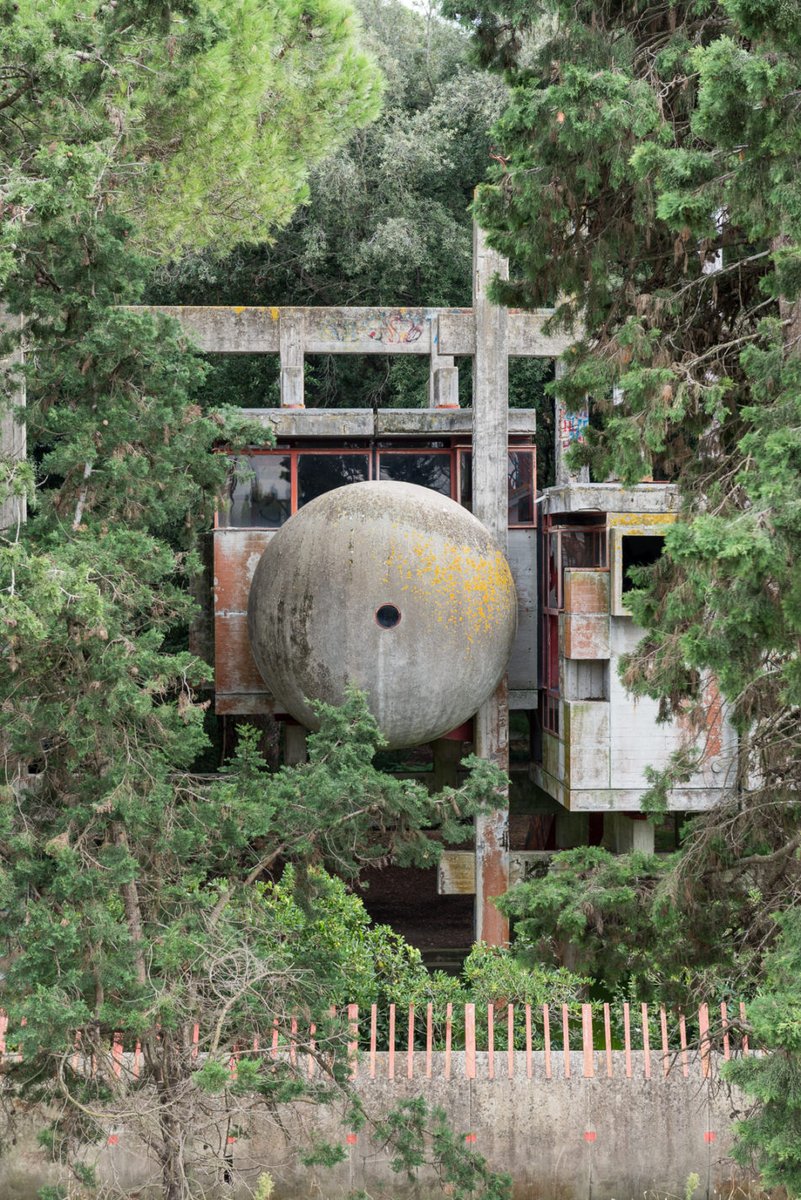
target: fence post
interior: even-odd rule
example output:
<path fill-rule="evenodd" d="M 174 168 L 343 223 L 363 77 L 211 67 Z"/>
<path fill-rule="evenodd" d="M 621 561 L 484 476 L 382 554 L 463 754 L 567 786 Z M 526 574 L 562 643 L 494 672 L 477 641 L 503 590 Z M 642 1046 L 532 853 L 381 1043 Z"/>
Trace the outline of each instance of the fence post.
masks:
<path fill-rule="evenodd" d="M 699 1024 L 699 1035 L 700 1053 L 702 1077 L 707 1080 L 711 1074 L 709 1022 L 708 1004 L 702 1004 L 699 1008 L 698 1012 Z"/>
<path fill-rule="evenodd" d="M 466 1003 L 464 1012 L 465 1030 L 465 1070 L 467 1079 L 476 1079 L 476 1052 L 475 1029 L 475 1003 Z"/>
<path fill-rule="evenodd" d="M 592 1012 L 592 1005 L 585 1002 L 582 1006 L 582 1034 L 583 1056 L 583 1074 L 585 1078 L 594 1077 L 594 1046 Z"/>

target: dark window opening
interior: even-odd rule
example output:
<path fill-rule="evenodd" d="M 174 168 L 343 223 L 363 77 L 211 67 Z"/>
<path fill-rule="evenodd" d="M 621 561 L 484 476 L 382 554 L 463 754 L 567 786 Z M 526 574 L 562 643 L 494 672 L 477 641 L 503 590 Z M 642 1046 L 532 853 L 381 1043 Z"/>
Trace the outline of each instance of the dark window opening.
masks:
<path fill-rule="evenodd" d="M 561 536 L 561 565 L 563 570 L 570 567 L 597 568 L 605 566 L 605 533 L 598 531 L 562 531 Z"/>
<path fill-rule="evenodd" d="M 353 483 L 369 480 L 369 456 L 363 453 L 337 454 L 300 453 L 297 458 L 297 504 L 299 508 L 321 495 L 340 487 Z"/>
<path fill-rule="evenodd" d="M 379 471 L 379 479 L 386 481 L 405 482 L 428 488 L 451 498 L 451 453 L 401 452 L 382 452 L 380 456 Z"/>
<path fill-rule="evenodd" d="M 508 528 L 523 527 L 532 527 L 536 525 L 536 452 L 534 448 L 522 448 L 509 450 L 508 459 Z M 462 505 L 472 512 L 473 496 L 472 469 L 472 451 L 462 450 L 459 457 L 459 500 Z"/>
<path fill-rule="evenodd" d="M 381 628 L 388 629 L 396 627 L 399 623 L 401 619 L 401 614 L 399 610 L 395 605 L 389 604 L 384 604 L 378 608 L 375 615 L 377 623 Z"/>
<path fill-rule="evenodd" d="M 607 563 L 607 542 L 605 529 L 561 529 L 551 527 L 551 532 L 546 534 L 543 586 L 544 605 L 547 610 L 560 611 L 564 604 L 564 570 L 570 568 L 606 569 Z"/>
<path fill-rule="evenodd" d="M 624 594 L 635 589 L 636 585 L 629 574 L 631 568 L 650 566 L 657 562 L 663 552 L 664 544 L 664 537 L 653 535 L 646 536 L 631 535 L 622 537 L 622 590 Z"/>
<path fill-rule="evenodd" d="M 529 451 L 510 451 L 508 457 L 508 527 L 533 525 L 535 513 L 535 481 L 534 454 Z"/>
<path fill-rule="evenodd" d="M 555 514 L 550 518 L 551 528 L 558 529 L 574 526 L 587 527 L 599 526 L 605 529 L 607 517 L 605 513 L 581 512 L 577 513 L 561 513 Z"/>

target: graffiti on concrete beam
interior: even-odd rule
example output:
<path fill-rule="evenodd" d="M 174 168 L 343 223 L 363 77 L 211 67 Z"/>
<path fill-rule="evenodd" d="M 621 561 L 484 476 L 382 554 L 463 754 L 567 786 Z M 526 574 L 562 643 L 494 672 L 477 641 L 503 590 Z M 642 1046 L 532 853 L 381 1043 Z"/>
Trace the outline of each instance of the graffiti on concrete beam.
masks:
<path fill-rule="evenodd" d="M 360 314 L 348 315 L 338 315 L 326 326 L 326 331 L 332 340 L 342 343 L 356 343 L 367 340 L 389 345 L 414 344 L 424 335 L 425 323 L 428 318 L 423 310 L 409 310 L 402 308 L 380 310 L 377 317 L 371 313 L 371 319 L 367 322 Z"/>

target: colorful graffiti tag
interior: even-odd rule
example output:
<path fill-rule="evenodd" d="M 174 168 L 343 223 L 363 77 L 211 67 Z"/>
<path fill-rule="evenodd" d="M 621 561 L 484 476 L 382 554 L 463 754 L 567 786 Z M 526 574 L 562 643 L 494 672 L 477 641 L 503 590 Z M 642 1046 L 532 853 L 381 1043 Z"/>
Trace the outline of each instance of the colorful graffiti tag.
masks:
<path fill-rule="evenodd" d="M 560 422 L 560 438 L 562 450 L 567 450 L 574 442 L 584 443 L 584 433 L 589 423 L 588 413 L 586 409 L 578 413 L 572 413 L 562 412 Z"/>
<path fill-rule="evenodd" d="M 376 342 L 388 345 L 412 344 L 420 340 L 424 333 L 426 320 L 430 319 L 423 310 L 407 310 L 398 308 L 378 312 L 377 319 L 371 314 L 372 319 L 368 322 L 358 314 L 339 317 L 328 325 L 327 331 L 332 340 L 342 343 L 355 343 L 369 339 Z"/>

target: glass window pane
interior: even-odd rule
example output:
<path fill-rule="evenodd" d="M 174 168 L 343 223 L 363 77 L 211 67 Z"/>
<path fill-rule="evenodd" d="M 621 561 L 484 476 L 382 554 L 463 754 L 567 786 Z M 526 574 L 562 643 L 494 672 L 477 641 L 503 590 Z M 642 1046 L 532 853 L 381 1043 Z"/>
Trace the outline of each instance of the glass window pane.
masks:
<path fill-rule="evenodd" d="M 412 483 L 437 491 L 447 496 L 451 496 L 451 461 L 450 454 L 436 454 L 424 452 L 395 453 L 382 453 L 380 457 L 380 479 L 385 480 Z"/>
<path fill-rule="evenodd" d="M 325 454 L 311 453 L 300 453 L 297 460 L 298 480 L 298 509 L 318 496 L 342 486 L 353 483 L 365 481 L 369 478 L 369 456 L 363 453 Z"/>
<path fill-rule="evenodd" d="M 225 496 L 231 503 L 222 507 L 218 515 L 218 525 L 223 528 L 252 527 L 277 528 L 287 520 L 290 514 L 290 456 L 284 455 L 259 454 L 238 456 L 233 459 Z"/>
<path fill-rule="evenodd" d="M 533 451 L 509 451 L 508 462 L 508 523 L 510 527 L 519 526 L 530 526 L 534 524 L 535 511 L 534 502 L 534 492 L 535 484 Z"/>
<path fill-rule="evenodd" d="M 459 467 L 460 481 L 460 501 L 463 506 L 472 512 L 472 453 L 469 451 L 460 451 Z"/>
<path fill-rule="evenodd" d="M 559 567 L 558 563 L 559 533 L 553 533 L 548 536 L 547 547 L 547 560 L 546 564 L 548 595 L 547 607 L 554 609 L 559 608 Z"/>
<path fill-rule="evenodd" d="M 571 532 L 566 531 L 561 533 L 562 547 L 562 567 L 600 567 L 604 565 L 603 558 L 603 545 L 605 541 L 605 535 L 600 532 L 591 531 Z"/>

